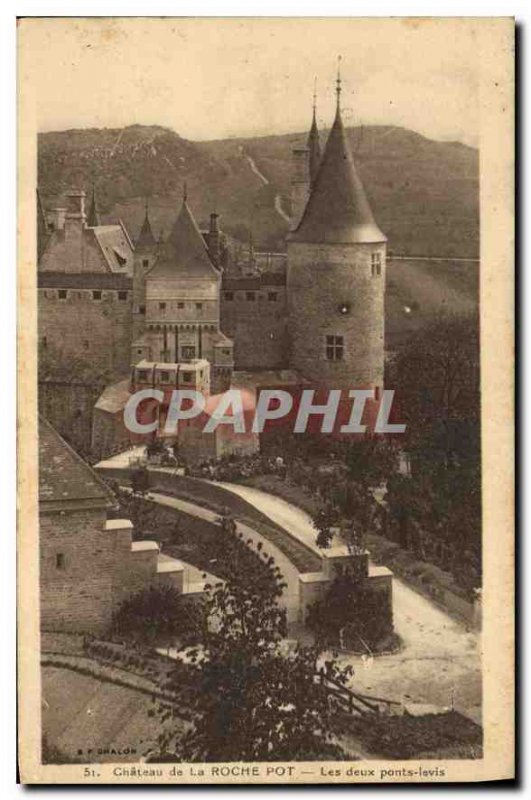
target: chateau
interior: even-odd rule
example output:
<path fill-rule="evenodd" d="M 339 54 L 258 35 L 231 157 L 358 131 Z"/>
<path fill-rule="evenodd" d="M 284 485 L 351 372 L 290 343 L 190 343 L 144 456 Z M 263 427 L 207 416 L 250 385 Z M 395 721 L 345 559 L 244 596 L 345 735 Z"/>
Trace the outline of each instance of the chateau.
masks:
<path fill-rule="evenodd" d="M 207 230 L 198 227 L 186 189 L 173 228 L 164 240 L 154 237 L 147 204 L 143 225 L 134 243 L 122 223 L 101 226 L 94 189 L 87 212 L 84 191 L 70 191 L 66 207 L 45 210 L 38 199 L 40 394 L 42 412 L 75 447 L 97 459 L 126 444 L 127 433 L 117 423 L 133 387 L 195 388 L 210 397 L 234 386 L 295 385 L 305 383 L 340 388 L 359 387 L 381 389 L 384 379 L 384 314 L 386 238 L 376 223 L 350 151 L 341 116 L 341 85 L 338 77 L 336 115 L 322 154 L 315 112 L 306 145 L 293 150 L 292 202 L 293 216 L 285 253 L 256 253 L 251 241 L 244 256 L 220 227 L 218 213 L 211 213 Z M 226 452 L 231 443 L 213 443 L 206 456 Z"/>

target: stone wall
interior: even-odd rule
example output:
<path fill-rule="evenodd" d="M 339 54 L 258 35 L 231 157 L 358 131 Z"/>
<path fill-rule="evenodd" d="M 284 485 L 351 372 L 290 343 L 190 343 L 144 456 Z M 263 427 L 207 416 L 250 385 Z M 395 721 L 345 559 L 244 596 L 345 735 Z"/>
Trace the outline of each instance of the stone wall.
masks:
<path fill-rule="evenodd" d="M 74 449 L 85 456 L 90 455 L 94 405 L 103 389 L 103 384 L 94 384 L 71 380 L 55 380 L 51 379 L 39 381 L 39 411 L 71 445 Z"/>
<path fill-rule="evenodd" d="M 51 375 L 68 372 L 72 377 L 83 373 L 84 378 L 95 380 L 104 376 L 109 380 L 127 375 L 129 371 L 132 330 L 132 289 L 101 289 L 95 288 L 40 288 L 38 294 L 38 313 L 39 355 L 41 370 Z"/>
<path fill-rule="evenodd" d="M 382 387 L 384 376 L 384 306 L 385 284 L 385 244 L 349 245 L 318 245 L 289 242 L 287 282 L 291 344 L 291 366 L 308 378 L 332 388 L 353 387 Z M 341 336 L 344 341 L 343 359 L 335 361 L 327 359 L 326 336 Z M 373 254 L 379 254 L 381 265 L 379 274 L 373 274 L 371 263 Z"/>
<path fill-rule="evenodd" d="M 96 633 L 105 631 L 109 626 L 113 613 L 114 557 L 113 548 L 109 547 L 104 535 L 105 509 L 98 509 L 66 513 L 40 514 L 40 557 L 41 625 L 43 629 L 71 632 L 86 631 Z"/>
<path fill-rule="evenodd" d="M 287 367 L 289 356 L 289 343 L 287 323 L 287 309 L 286 286 L 273 283 L 268 284 L 258 278 L 231 279 L 224 281 L 221 296 L 221 330 L 234 340 L 234 359 L 235 369 L 243 370 L 278 369 Z"/>
<path fill-rule="evenodd" d="M 93 407 L 106 383 L 129 374 L 130 348 L 132 329 L 132 293 L 129 289 L 55 288 L 39 288 L 38 295 L 39 384 L 39 406 L 41 411 L 57 430 L 78 450 L 84 453 L 90 453 Z M 93 291 L 101 292 L 101 300 L 94 299 Z M 59 292 L 66 293 L 65 299 L 60 299 Z"/>

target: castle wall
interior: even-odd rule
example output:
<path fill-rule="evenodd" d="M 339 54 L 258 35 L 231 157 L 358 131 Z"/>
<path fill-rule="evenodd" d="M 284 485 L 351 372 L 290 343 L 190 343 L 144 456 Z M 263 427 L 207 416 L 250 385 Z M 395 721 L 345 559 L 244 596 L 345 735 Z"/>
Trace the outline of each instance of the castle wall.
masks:
<path fill-rule="evenodd" d="M 287 284 L 289 303 L 289 321 L 291 344 L 291 367 L 301 372 L 305 377 L 333 388 L 356 387 L 382 387 L 384 376 L 384 305 L 385 283 L 385 244 L 312 244 L 289 242 Z M 327 336 L 343 337 L 343 360 L 329 360 L 327 350 Z M 373 266 L 373 256 L 380 259 L 379 273 Z"/>
<path fill-rule="evenodd" d="M 100 282 L 91 276 L 79 276 L 76 288 L 72 286 L 71 276 L 66 276 L 63 283 L 67 288 L 41 286 L 38 291 L 39 379 L 39 404 L 42 412 L 58 431 L 78 449 L 89 453 L 92 422 L 92 408 L 105 384 L 129 373 L 132 326 L 132 294 L 129 280 L 121 276 L 103 275 Z M 120 288 L 100 288 L 106 278 L 112 278 Z M 94 299 L 93 292 L 101 292 L 101 299 Z M 39 274 L 39 282 L 46 282 L 46 277 Z M 67 295 L 61 300 L 59 292 Z M 88 281 L 91 288 L 85 288 Z"/>
<path fill-rule="evenodd" d="M 235 369 L 243 370 L 274 369 L 285 368 L 288 363 L 288 347 L 287 306 L 286 287 L 279 282 L 267 284 L 263 278 L 231 278 L 223 281 L 221 297 L 221 328 L 225 334 L 234 340 L 234 359 Z"/>
<path fill-rule="evenodd" d="M 116 289 L 99 288 L 96 281 L 92 288 L 39 288 L 38 299 L 40 364 L 44 368 L 48 365 L 53 375 L 56 360 L 61 362 L 61 369 L 66 370 L 72 375 L 83 371 L 84 376 L 94 378 L 104 376 L 107 380 L 129 373 L 130 347 L 132 332 L 132 294 L 129 281 L 124 281 L 124 288 Z M 61 298 L 60 292 L 66 292 L 66 297 Z"/>

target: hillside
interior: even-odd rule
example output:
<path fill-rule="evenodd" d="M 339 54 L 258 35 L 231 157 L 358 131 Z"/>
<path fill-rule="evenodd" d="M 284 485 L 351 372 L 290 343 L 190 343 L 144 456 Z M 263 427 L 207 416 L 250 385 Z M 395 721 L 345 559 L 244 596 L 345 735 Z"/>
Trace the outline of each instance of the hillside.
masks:
<path fill-rule="evenodd" d="M 148 195 L 155 231 L 168 230 L 174 219 L 186 180 L 191 205 L 199 221 L 205 222 L 211 209 L 221 214 L 224 230 L 245 241 L 251 228 L 258 247 L 279 250 L 284 249 L 284 238 L 289 226 L 284 215 L 290 211 L 289 194 L 291 148 L 305 141 L 305 133 L 266 137 L 202 142 L 187 141 L 173 131 L 157 126 L 134 125 L 123 129 L 86 129 L 39 134 L 38 149 L 39 185 L 46 205 L 53 205 L 68 188 L 96 184 L 100 209 L 104 220 L 120 216 L 135 236 L 142 220 L 144 199 Z M 478 151 L 459 143 L 435 142 L 404 128 L 376 126 L 348 129 L 353 153 L 380 227 L 388 234 L 390 249 L 397 254 L 477 257 L 479 248 Z"/>

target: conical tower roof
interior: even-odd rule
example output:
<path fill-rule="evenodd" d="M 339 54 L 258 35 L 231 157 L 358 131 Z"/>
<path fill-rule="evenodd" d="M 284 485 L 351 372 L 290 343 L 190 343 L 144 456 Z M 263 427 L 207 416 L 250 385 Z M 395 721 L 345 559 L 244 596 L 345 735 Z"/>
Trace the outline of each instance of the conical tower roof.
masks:
<path fill-rule="evenodd" d="M 315 93 L 314 95 L 313 116 L 312 123 L 307 142 L 307 147 L 309 151 L 309 166 L 310 180 L 313 185 L 316 178 L 321 158 L 321 152 L 319 134 L 316 119 L 316 106 Z"/>
<path fill-rule="evenodd" d="M 342 122 L 340 107 L 338 103 L 335 120 L 329 135 L 322 160 L 316 176 L 306 208 L 297 229 L 289 235 L 289 241 L 313 243 L 372 243 L 385 242 L 386 238 L 376 223 L 362 184 L 355 167 Z"/>
<path fill-rule="evenodd" d="M 153 250 L 157 247 L 157 242 L 153 234 L 149 218 L 149 213 L 147 204 L 146 202 L 145 217 L 140 232 L 135 243 L 135 251 L 140 252 L 145 252 Z"/>
<path fill-rule="evenodd" d="M 94 185 L 92 189 L 92 194 L 91 203 L 87 220 L 87 227 L 96 227 L 101 224 L 99 214 L 97 207 Z"/>
<path fill-rule="evenodd" d="M 153 277 L 176 277 L 180 274 L 185 273 L 197 274 L 206 272 L 218 274 L 210 259 L 204 239 L 187 203 L 185 195 L 181 209 L 173 228 L 166 241 L 161 247 L 159 256 L 151 275 Z"/>

